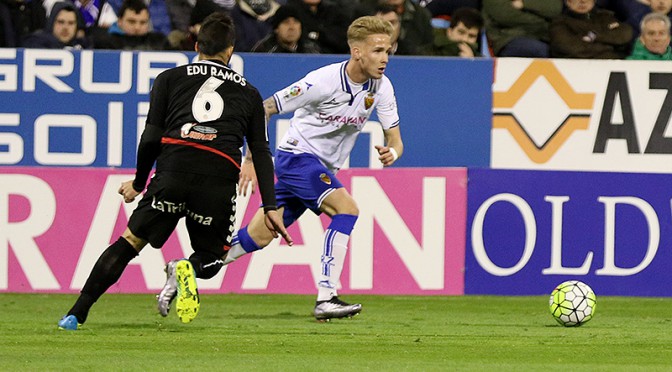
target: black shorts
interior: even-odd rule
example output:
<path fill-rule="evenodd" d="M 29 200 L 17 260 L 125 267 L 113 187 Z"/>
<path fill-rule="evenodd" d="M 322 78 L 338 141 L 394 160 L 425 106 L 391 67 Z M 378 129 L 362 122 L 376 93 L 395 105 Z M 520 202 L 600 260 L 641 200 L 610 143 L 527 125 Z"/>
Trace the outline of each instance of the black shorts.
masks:
<path fill-rule="evenodd" d="M 193 251 L 207 251 L 215 254 L 219 257 L 223 256 L 226 249 L 230 246 L 235 222 L 235 207 L 237 184 L 230 179 L 203 175 L 163 171 L 157 172 L 151 180 L 146 192 L 129 219 L 128 227 L 134 235 L 149 242 L 155 248 L 161 248 L 175 229 L 180 218 L 184 216 Z"/>

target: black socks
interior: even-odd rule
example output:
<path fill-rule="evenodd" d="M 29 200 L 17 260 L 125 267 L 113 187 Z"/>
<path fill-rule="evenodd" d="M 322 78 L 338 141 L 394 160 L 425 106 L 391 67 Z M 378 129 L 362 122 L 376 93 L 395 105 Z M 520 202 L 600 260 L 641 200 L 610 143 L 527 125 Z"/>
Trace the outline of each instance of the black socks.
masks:
<path fill-rule="evenodd" d="M 85 322 L 89 311 L 92 306 L 105 291 L 111 286 L 118 281 L 127 265 L 138 253 L 128 241 L 121 236 L 116 242 L 111 245 L 101 254 L 93 268 L 83 288 L 79 297 L 74 305 L 68 313 L 68 315 L 75 315 L 80 324 Z"/>

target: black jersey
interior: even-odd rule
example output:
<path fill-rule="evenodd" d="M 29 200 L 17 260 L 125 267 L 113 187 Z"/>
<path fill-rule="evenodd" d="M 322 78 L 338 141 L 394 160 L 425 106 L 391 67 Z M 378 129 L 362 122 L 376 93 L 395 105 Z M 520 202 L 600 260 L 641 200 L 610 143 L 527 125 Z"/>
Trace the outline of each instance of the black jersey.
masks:
<path fill-rule="evenodd" d="M 143 190 L 155 160 L 157 172 L 164 171 L 192 173 L 229 178 L 233 183 L 238 181 L 241 158 L 241 149 L 246 139 L 253 157 L 263 203 L 267 206 L 276 205 L 273 190 L 273 169 L 262 99 L 258 91 L 242 76 L 220 62 L 206 60 L 167 70 L 158 75 L 154 82 L 150 95 L 150 104 L 146 127 L 141 139 L 138 151 L 137 170 L 134 186 L 136 190 Z"/>

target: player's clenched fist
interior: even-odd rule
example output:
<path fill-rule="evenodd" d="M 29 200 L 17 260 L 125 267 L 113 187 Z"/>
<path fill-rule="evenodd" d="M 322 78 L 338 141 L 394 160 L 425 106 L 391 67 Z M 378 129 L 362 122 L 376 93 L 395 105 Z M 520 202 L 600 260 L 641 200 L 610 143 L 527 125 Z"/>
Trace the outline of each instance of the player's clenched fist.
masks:
<path fill-rule="evenodd" d="M 391 147 L 376 145 L 375 147 L 379 154 L 379 159 L 384 166 L 390 166 L 397 160 L 398 156 L 395 149 Z"/>
<path fill-rule="evenodd" d="M 118 191 L 119 194 L 124 198 L 124 202 L 129 203 L 133 201 L 140 193 L 133 188 L 133 180 L 129 180 L 122 183 Z"/>

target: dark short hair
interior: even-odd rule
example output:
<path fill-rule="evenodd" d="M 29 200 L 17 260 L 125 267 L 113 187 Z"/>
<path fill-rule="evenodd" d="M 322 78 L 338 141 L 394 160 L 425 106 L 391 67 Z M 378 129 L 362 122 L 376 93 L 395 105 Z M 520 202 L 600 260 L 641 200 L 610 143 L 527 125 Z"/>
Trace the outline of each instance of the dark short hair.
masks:
<path fill-rule="evenodd" d="M 234 45 L 235 37 L 235 27 L 233 21 L 229 15 L 223 12 L 215 12 L 206 17 L 202 24 L 197 39 L 200 53 L 210 56 L 213 56 L 221 52 Z"/>
<path fill-rule="evenodd" d="M 144 10 L 149 10 L 147 6 L 143 0 L 124 0 L 119 11 L 119 18 L 123 17 L 125 13 L 127 10 L 131 10 L 135 13 L 139 13 L 143 11 Z"/>
<path fill-rule="evenodd" d="M 484 27 L 484 22 L 483 18 L 481 14 L 477 9 L 469 7 L 462 7 L 457 9 L 452 13 L 450 23 L 450 28 L 454 28 L 460 23 L 464 24 L 465 27 L 470 28 L 476 28 L 480 31 Z"/>
<path fill-rule="evenodd" d="M 76 17 L 77 23 L 77 29 L 80 30 L 84 29 L 83 18 L 82 20 L 81 15 L 73 3 L 69 2 L 62 1 L 58 1 L 52 8 L 53 19 L 54 23 L 59 13 L 64 11 L 74 13 Z M 52 31 L 53 29 L 53 22 L 52 24 Z"/>

